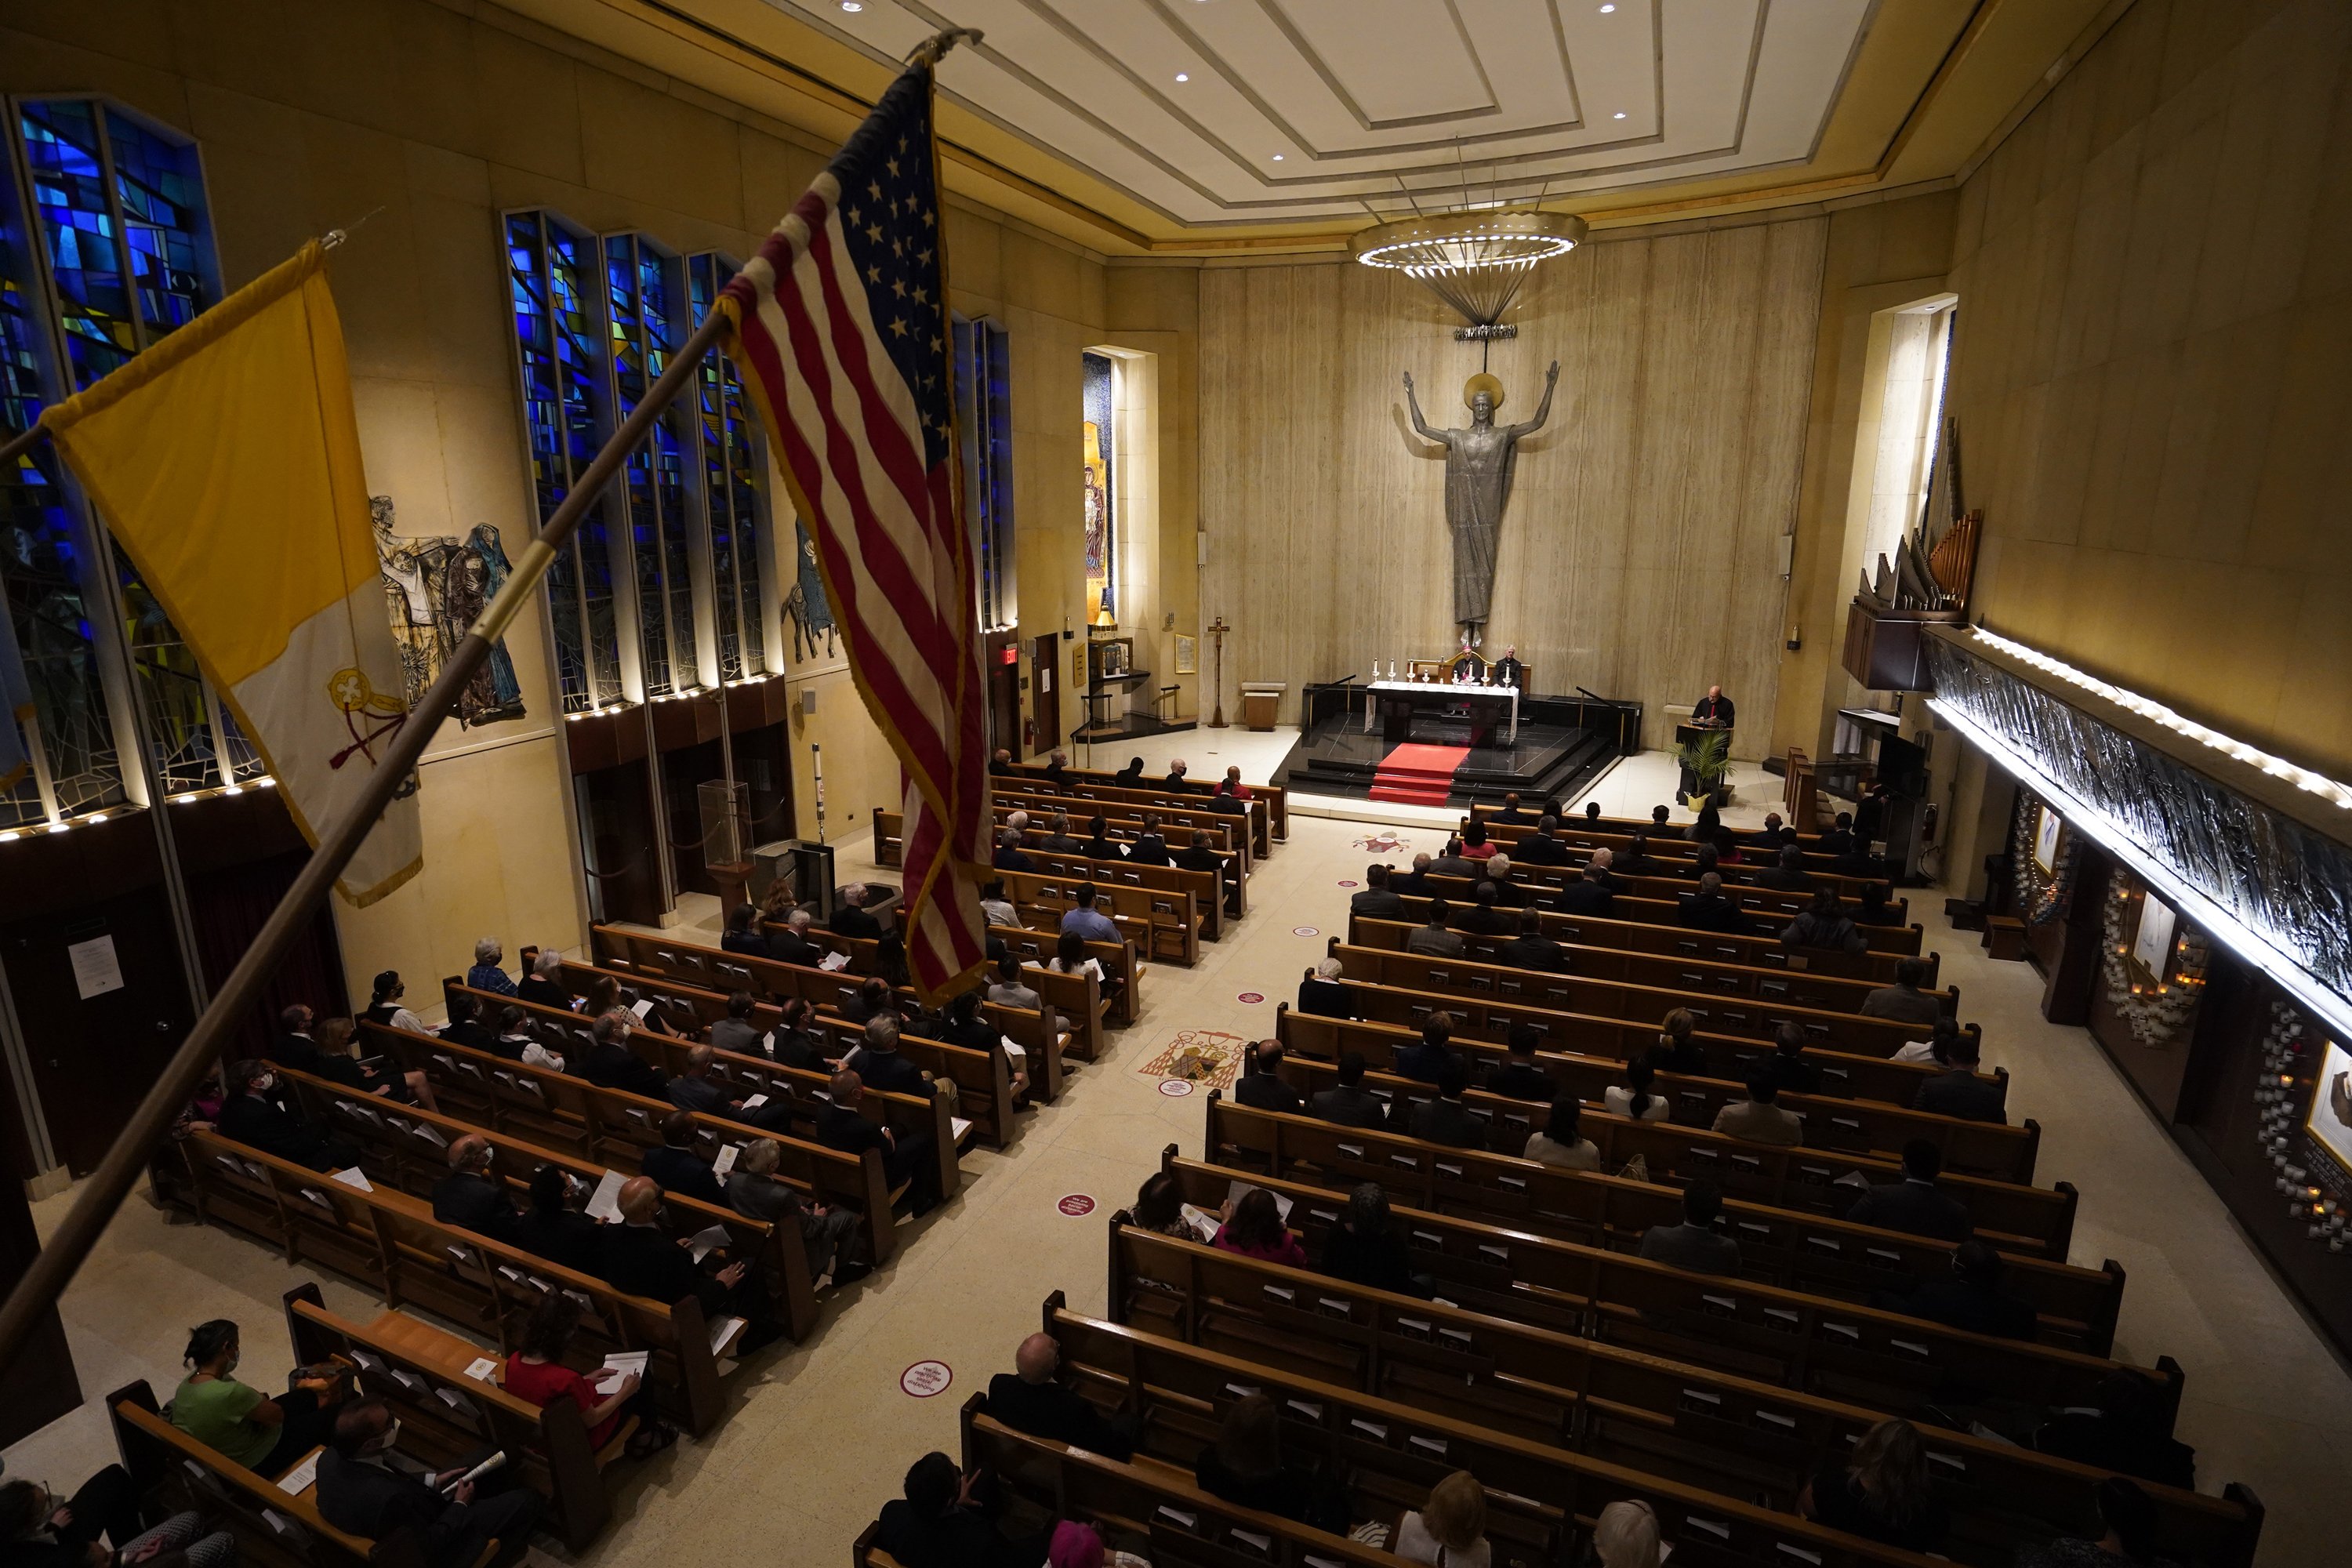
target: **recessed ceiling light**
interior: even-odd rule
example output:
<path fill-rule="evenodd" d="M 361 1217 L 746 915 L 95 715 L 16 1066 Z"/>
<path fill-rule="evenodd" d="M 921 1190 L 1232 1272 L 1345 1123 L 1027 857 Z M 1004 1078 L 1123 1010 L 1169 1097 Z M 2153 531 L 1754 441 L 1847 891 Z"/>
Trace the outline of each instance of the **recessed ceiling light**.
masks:
<path fill-rule="evenodd" d="M 1174 76 L 1174 80 L 1179 83 L 1183 83 L 1189 81 L 1189 74 L 1182 72 L 1179 72 Z"/>
<path fill-rule="evenodd" d="M 841 9 L 845 13 L 854 14 L 862 13 L 864 6 L 860 0 L 841 0 Z"/>
<path fill-rule="evenodd" d="M 1284 160 L 1284 154 L 1279 153 L 1272 154 L 1272 161 L 1279 162 Z"/>
<path fill-rule="evenodd" d="M 1613 4 L 1603 4 L 1598 7 L 1600 14 L 1606 15 L 1613 13 L 1617 6 Z"/>
<path fill-rule="evenodd" d="M 1612 116 L 1616 120 L 1623 120 L 1627 118 L 1625 111 L 1618 111 Z"/>

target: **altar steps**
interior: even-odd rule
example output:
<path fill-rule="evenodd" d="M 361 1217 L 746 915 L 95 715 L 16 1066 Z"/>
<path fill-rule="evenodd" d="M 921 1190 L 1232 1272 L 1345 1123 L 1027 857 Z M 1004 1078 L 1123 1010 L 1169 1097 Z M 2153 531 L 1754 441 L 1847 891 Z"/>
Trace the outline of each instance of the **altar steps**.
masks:
<path fill-rule="evenodd" d="M 1375 769 L 1369 794 L 1370 799 L 1402 804 L 1439 806 L 1447 805 L 1453 790 L 1455 773 L 1472 753 L 1467 746 L 1432 745 L 1411 742 L 1396 745 Z"/>
<path fill-rule="evenodd" d="M 1617 755 L 1612 737 L 1583 729 L 1523 721 L 1515 746 L 1471 746 L 1469 726 L 1433 719 L 1416 721 L 1410 743 L 1394 749 L 1377 733 L 1363 733 L 1360 715 L 1327 720 L 1302 737 L 1273 780 L 1308 794 L 1459 808 L 1476 802 L 1497 803 L 1511 790 L 1533 800 L 1555 795 L 1566 802 L 1610 766 Z M 1438 752 L 1464 753 L 1449 770 L 1426 754 Z M 1396 766 L 1389 766 L 1392 752 L 1402 752 Z"/>

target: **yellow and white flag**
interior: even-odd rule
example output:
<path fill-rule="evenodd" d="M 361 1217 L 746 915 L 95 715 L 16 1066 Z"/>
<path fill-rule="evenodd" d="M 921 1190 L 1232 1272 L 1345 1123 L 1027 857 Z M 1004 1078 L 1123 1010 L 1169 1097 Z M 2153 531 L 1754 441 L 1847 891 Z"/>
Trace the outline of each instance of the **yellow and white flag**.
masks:
<path fill-rule="evenodd" d="M 320 243 L 316 242 L 73 398 L 45 410 L 43 424 L 243 730 L 262 753 L 300 830 L 311 843 L 362 795 L 407 716 L 400 666 L 385 613 L 342 339 Z M 421 869 L 420 834 L 413 778 L 383 815 L 337 884 L 355 907 L 383 898 Z"/>

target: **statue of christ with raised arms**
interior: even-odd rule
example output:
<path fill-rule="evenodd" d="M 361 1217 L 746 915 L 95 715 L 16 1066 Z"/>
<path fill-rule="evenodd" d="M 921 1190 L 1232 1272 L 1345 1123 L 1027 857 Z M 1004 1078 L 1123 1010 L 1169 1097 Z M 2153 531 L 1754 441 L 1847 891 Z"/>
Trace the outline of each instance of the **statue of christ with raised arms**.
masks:
<path fill-rule="evenodd" d="M 1500 381 L 1483 372 L 1465 383 L 1465 400 L 1473 416 L 1468 427 L 1433 429 L 1422 416 L 1410 372 L 1402 376 L 1413 428 L 1423 438 L 1446 447 L 1445 508 L 1453 545 L 1454 619 L 1461 624 L 1465 646 L 1476 647 L 1489 615 L 1501 521 L 1511 488 L 1517 446 L 1520 438 L 1539 429 L 1547 421 L 1560 367 L 1555 360 L 1549 369 L 1545 391 L 1532 419 L 1517 425 L 1496 425 L 1493 416 L 1504 399 Z"/>

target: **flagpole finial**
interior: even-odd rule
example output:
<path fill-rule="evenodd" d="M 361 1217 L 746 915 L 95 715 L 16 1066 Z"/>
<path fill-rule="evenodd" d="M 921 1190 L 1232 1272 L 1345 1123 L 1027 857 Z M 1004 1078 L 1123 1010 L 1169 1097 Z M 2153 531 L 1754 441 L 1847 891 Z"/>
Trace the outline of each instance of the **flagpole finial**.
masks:
<path fill-rule="evenodd" d="M 919 64 L 935 67 L 940 58 L 960 43 L 977 47 L 984 36 L 981 29 L 964 26 L 955 26 L 941 30 L 924 41 L 907 56 L 904 63 L 910 67 Z"/>

